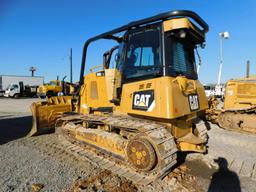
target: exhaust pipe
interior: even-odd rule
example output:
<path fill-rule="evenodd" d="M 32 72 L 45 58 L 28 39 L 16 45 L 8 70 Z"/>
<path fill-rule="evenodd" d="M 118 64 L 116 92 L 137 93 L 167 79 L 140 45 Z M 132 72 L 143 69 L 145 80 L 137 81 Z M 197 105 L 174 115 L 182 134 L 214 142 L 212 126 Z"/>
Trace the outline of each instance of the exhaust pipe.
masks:
<path fill-rule="evenodd" d="M 247 60 L 246 69 L 246 78 L 249 78 L 250 76 L 250 62 L 251 61 Z"/>

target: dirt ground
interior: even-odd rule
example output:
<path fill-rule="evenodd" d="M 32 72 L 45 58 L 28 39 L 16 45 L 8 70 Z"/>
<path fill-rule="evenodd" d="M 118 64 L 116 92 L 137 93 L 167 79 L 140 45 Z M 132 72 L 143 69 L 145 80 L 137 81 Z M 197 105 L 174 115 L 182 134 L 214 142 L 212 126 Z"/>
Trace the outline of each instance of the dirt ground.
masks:
<path fill-rule="evenodd" d="M 31 127 L 31 116 L 29 108 L 30 104 L 39 99 L 10 99 L 0 98 L 0 191 L 88 191 L 150 191 L 154 192 L 163 191 L 255 191 L 256 187 L 256 136 L 226 131 L 219 128 L 215 125 L 211 125 L 209 132 L 209 147 L 208 154 L 204 155 L 196 154 L 179 154 L 179 163 L 174 170 L 162 180 L 157 181 L 147 186 L 138 186 L 123 178 L 101 169 L 87 161 L 82 161 L 67 152 L 61 148 L 59 140 L 55 134 L 51 134 L 34 137 L 26 137 Z"/>

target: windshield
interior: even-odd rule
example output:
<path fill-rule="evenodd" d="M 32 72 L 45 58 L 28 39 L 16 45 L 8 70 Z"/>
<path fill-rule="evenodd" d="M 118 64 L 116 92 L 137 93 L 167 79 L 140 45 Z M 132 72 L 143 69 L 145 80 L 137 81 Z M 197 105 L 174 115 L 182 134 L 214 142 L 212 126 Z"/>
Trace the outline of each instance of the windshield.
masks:
<path fill-rule="evenodd" d="M 213 89 L 209 86 L 204 86 L 204 89 L 206 90 L 210 90 Z"/>
<path fill-rule="evenodd" d="M 14 84 L 10 84 L 7 88 L 7 90 L 13 90 L 18 88 L 18 85 Z"/>
<path fill-rule="evenodd" d="M 168 34 L 166 38 L 166 58 L 168 74 L 175 77 L 178 76 L 185 76 L 190 79 L 197 79 L 196 67 L 194 53 L 195 44 L 190 40 L 192 39 L 187 37 L 185 38 L 179 38 L 173 35 L 174 34 Z"/>
<path fill-rule="evenodd" d="M 161 53 L 160 44 L 160 27 L 155 27 L 153 28 L 145 29 L 141 29 L 138 31 L 133 32 L 128 35 L 128 42 L 126 48 L 126 53 L 125 62 L 123 68 L 123 76 L 125 80 L 140 79 L 145 79 L 150 78 L 161 75 L 162 71 Z"/>
<path fill-rule="evenodd" d="M 56 86 L 56 82 L 52 81 L 50 81 L 48 85 Z"/>

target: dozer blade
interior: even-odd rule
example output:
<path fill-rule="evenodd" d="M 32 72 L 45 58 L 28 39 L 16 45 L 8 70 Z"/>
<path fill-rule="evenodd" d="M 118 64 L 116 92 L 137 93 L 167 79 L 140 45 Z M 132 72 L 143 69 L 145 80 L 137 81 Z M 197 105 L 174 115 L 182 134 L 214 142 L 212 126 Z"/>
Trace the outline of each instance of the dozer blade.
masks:
<path fill-rule="evenodd" d="M 57 119 L 63 115 L 63 113 L 72 111 L 72 103 L 71 105 L 72 96 L 55 96 L 57 97 L 52 97 L 46 101 L 40 102 L 36 102 L 32 103 L 31 108 L 33 120 L 32 124 L 32 128 L 28 136 L 32 136 L 39 135 L 45 133 L 49 133 L 54 132 L 55 128 L 55 123 Z"/>

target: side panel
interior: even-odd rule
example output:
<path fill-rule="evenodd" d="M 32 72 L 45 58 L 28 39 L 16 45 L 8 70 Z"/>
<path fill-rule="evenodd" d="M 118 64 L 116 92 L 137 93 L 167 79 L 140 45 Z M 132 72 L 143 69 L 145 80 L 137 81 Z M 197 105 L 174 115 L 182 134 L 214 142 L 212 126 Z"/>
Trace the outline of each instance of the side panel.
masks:
<path fill-rule="evenodd" d="M 121 74 L 118 70 L 114 69 L 105 69 L 105 75 L 107 91 L 108 99 L 109 101 L 115 98 L 117 98 L 117 88 L 121 87 Z"/>
<path fill-rule="evenodd" d="M 224 109 L 238 109 L 251 107 L 252 105 L 256 105 L 256 79 L 247 79 L 242 80 L 232 80 L 227 82 L 225 96 Z"/>
<path fill-rule="evenodd" d="M 112 97 L 113 86 L 112 82 L 114 81 L 114 73 L 110 72 L 106 75 L 104 71 L 103 71 L 95 73 L 91 73 L 85 76 L 84 79 L 84 84 L 80 92 L 81 102 L 81 107 L 80 109 L 82 113 L 89 113 L 90 109 L 91 108 L 108 107 L 112 107 L 113 105 L 110 101 L 110 97 Z"/>
<path fill-rule="evenodd" d="M 161 118 L 171 119 L 184 116 L 193 113 L 203 110 L 207 109 L 208 105 L 207 103 L 207 99 L 204 92 L 203 86 L 197 81 L 193 81 L 196 87 L 196 91 L 188 95 L 198 95 L 197 99 L 199 103 L 198 109 L 191 109 L 189 102 L 189 96 L 183 93 L 180 89 L 180 85 L 176 82 L 175 78 L 169 77 L 161 77 L 148 80 L 130 83 L 123 85 L 121 103 L 120 110 L 127 113 L 146 116 L 152 117 Z M 188 90 L 191 85 L 188 84 L 186 86 Z"/>

